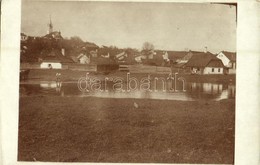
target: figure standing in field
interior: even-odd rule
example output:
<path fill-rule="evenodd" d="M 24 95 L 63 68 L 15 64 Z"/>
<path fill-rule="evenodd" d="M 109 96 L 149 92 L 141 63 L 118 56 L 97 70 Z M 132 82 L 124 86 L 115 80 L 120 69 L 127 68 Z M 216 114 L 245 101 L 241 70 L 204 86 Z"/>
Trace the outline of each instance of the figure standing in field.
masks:
<path fill-rule="evenodd" d="M 61 73 L 56 73 L 56 84 L 59 89 L 61 86 Z"/>

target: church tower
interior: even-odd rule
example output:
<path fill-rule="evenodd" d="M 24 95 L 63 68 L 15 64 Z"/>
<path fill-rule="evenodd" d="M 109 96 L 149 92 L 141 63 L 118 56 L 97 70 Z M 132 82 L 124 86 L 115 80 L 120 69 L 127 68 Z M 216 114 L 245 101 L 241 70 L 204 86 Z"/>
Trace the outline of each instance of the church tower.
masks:
<path fill-rule="evenodd" d="M 51 15 L 50 17 L 50 23 L 48 25 L 49 28 L 48 33 L 49 34 L 53 32 L 53 25 L 51 19 Z"/>

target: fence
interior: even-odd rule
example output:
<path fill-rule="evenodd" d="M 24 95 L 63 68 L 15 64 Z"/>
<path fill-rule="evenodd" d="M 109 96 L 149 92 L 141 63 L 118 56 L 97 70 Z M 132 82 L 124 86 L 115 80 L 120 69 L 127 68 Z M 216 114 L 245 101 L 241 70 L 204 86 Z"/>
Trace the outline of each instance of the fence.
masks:
<path fill-rule="evenodd" d="M 133 73 L 152 73 L 167 74 L 171 73 L 171 68 L 169 67 L 161 67 L 155 66 L 139 65 L 120 65 L 119 67 L 119 71 L 125 71 Z"/>

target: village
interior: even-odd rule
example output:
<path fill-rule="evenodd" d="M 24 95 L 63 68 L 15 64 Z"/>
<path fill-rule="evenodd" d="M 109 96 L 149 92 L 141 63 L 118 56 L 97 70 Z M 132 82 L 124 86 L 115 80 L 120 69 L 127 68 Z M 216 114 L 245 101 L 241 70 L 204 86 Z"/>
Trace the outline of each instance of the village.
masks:
<path fill-rule="evenodd" d="M 203 52 L 190 50 L 182 51 L 156 50 L 152 43 L 146 42 L 143 45 L 141 50 L 130 48 L 118 48 L 115 46 L 97 46 L 95 43 L 85 42 L 79 37 L 63 38 L 60 31 L 56 31 L 54 30 L 52 21 L 50 19 L 47 35 L 40 37 L 34 37 L 21 33 L 21 53 L 20 58 L 21 78 L 23 79 L 29 75 L 29 70 L 50 69 L 55 69 L 92 72 L 108 74 L 112 72 L 118 71 L 134 73 L 139 73 L 162 74 L 176 73 L 188 75 L 234 75 L 236 72 L 236 53 L 234 52 L 222 51 L 216 54 L 210 53 L 205 45 Z"/>
<path fill-rule="evenodd" d="M 43 13 L 53 5 L 60 9 L 56 14 L 60 23 L 47 18 L 48 27 L 40 26 L 41 32 L 31 33 L 30 26 L 20 33 L 20 71 L 19 94 L 19 118 L 18 161 L 65 162 L 146 163 L 234 163 L 234 156 L 236 77 L 236 53 L 227 50 L 237 50 L 228 45 L 219 52 L 213 51 L 214 46 L 218 50 L 226 45 L 215 43 L 213 37 L 208 42 L 206 29 L 214 31 L 220 42 L 226 43 L 236 41 L 222 38 L 228 31 L 220 35 L 220 29 L 211 26 L 212 18 L 201 19 L 205 14 L 197 10 L 185 10 L 185 13 L 193 11 L 200 13 L 197 17 L 183 16 L 184 21 L 179 13 L 188 6 L 172 4 L 172 8 L 168 8 L 168 4 L 160 4 L 167 12 L 156 11 L 150 12 L 145 7 L 157 8 L 157 4 L 135 3 L 124 3 L 70 2 L 58 5 L 50 1 L 52 5 L 37 4 Z M 71 10 L 73 5 L 77 6 L 75 13 L 71 15 L 71 19 L 80 18 L 76 29 L 66 28 L 62 23 L 69 21 L 61 14 L 66 9 Z M 196 31 L 203 35 L 199 44 L 193 44 L 197 41 L 190 39 L 195 23 L 200 17 L 204 28 L 197 27 Z M 103 20 L 108 14 L 100 13 L 100 8 L 110 11 L 111 15 L 108 20 L 115 22 L 103 27 Z M 132 17 L 133 11 L 142 13 L 138 24 L 137 17 Z M 127 30 L 133 30 L 140 35 L 140 42 L 136 42 L 138 38 Z M 148 16 L 152 19 L 148 27 L 145 23 Z M 34 18 L 34 26 L 38 25 L 39 16 Z M 180 39 L 184 40 L 181 46 L 176 44 Z M 28 25 L 30 14 L 23 25 Z M 176 45 L 169 48 L 158 45 Z M 142 34 L 143 27 L 147 28 L 146 34 Z M 185 27 L 190 31 L 190 35 L 186 35 Z M 116 38 L 115 34 L 122 35 L 121 39 Z M 179 25 L 174 18 L 174 15 L 179 19 Z M 161 37 L 168 40 L 166 42 L 160 41 Z M 176 37 L 182 27 L 182 34 Z M 93 39 L 97 32 L 100 37 Z M 198 7 L 193 4 L 189 4 L 190 7 Z M 114 27 L 119 29 L 113 33 Z M 167 30 L 167 34 L 159 33 Z M 126 40 L 121 46 L 120 41 Z M 31 13 L 31 7 L 26 12 Z M 84 28 L 90 28 L 87 33 Z M 119 23 L 127 19 L 126 23 Z M 175 29 L 171 29 L 174 23 Z M 32 5 L 28 2 L 27 7 Z M 132 6 L 133 10 L 127 9 Z M 217 13 L 213 12 L 214 18 Z M 209 8 L 209 12 L 214 11 Z M 138 9 L 142 6 L 143 10 Z M 85 4 L 84 8 L 80 7 Z"/>

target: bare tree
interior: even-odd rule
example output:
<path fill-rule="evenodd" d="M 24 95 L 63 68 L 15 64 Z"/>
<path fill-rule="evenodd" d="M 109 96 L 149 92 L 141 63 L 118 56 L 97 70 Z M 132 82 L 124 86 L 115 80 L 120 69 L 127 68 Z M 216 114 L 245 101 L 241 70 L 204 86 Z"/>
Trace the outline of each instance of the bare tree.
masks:
<path fill-rule="evenodd" d="M 146 56 L 147 57 L 151 55 L 153 55 L 154 51 L 154 45 L 153 44 L 148 42 L 144 42 L 143 45 L 142 50 L 142 54 Z"/>
<path fill-rule="evenodd" d="M 154 45 L 153 44 L 148 42 L 144 42 L 143 45 L 142 50 L 147 51 L 153 51 L 154 49 Z"/>

